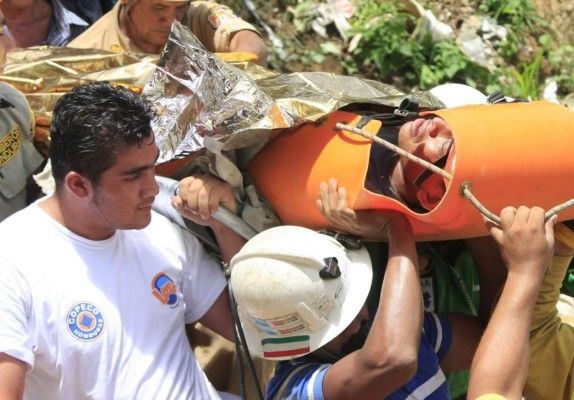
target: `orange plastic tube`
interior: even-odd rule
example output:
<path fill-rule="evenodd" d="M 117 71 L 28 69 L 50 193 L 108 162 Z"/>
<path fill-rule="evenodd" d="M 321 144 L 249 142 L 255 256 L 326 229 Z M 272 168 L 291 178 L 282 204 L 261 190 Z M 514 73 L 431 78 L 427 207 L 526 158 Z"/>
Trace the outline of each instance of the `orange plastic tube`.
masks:
<path fill-rule="evenodd" d="M 412 223 L 417 240 L 440 240 L 481 236 L 488 234 L 484 226 L 481 214 L 460 191 L 464 183 L 469 182 L 475 197 L 490 211 L 496 215 L 506 206 L 539 206 L 547 210 L 574 197 L 574 112 L 560 105 L 541 101 L 539 102 L 467 106 L 428 112 L 442 117 L 452 128 L 455 142 L 445 169 L 453 176 L 450 182 L 446 180 L 447 190 L 442 200 L 435 209 L 427 213 L 416 213 L 396 200 L 367 191 L 364 186 L 371 141 L 352 133 L 334 129 L 335 123 L 342 122 L 353 126 L 360 120 L 357 115 L 337 110 L 315 124 L 308 124 L 282 132 L 265 146 L 254 158 L 247 168 L 254 183 L 284 223 L 319 229 L 329 226 L 315 205 L 319 195 L 319 184 L 334 177 L 347 191 L 351 208 L 356 210 L 369 209 L 388 209 L 403 212 Z M 574 219 L 574 206 L 558 213 L 559 220 Z M 375 135 L 380 126 L 380 121 L 371 121 L 362 129 Z"/>

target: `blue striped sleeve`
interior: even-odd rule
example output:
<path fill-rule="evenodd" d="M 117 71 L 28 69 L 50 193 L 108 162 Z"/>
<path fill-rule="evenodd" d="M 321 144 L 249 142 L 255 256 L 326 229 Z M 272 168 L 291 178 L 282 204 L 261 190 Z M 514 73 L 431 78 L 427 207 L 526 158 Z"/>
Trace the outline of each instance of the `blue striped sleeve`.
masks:
<path fill-rule="evenodd" d="M 424 316 L 423 327 L 423 332 L 433 347 L 438 357 L 440 363 L 447 354 L 452 343 L 452 332 L 451 325 L 446 314 L 439 314 L 430 312 L 426 312 Z"/>

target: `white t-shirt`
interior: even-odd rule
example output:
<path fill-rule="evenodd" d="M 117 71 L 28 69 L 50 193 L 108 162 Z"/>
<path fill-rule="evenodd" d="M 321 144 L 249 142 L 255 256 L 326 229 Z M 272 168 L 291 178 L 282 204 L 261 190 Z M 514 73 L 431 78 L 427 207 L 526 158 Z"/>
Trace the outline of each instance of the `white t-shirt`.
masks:
<path fill-rule="evenodd" d="M 193 322 L 202 317 L 225 288 L 226 281 L 219 265 L 207 254 L 193 236 L 157 213 L 153 214 L 151 223 L 146 229 L 117 231 L 110 239 L 99 241 L 88 240 L 69 231 L 46 214 L 36 203 L 5 220 L 0 226 L 0 338 L 0 351 L 28 363 L 31 369 L 26 378 L 25 399 L 36 399 L 219 399 L 218 395 L 203 373 L 187 341 L 183 324 Z"/>

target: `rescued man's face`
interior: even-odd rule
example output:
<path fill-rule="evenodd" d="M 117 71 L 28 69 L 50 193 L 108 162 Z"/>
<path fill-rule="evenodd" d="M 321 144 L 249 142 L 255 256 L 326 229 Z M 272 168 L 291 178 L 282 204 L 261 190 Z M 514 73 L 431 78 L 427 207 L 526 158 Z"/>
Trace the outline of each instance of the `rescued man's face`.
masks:
<path fill-rule="evenodd" d="M 454 139 L 452 130 L 445 121 L 438 117 L 430 119 L 419 118 L 413 121 L 409 121 L 402 126 L 399 132 L 398 143 L 399 147 L 420 158 L 431 163 L 435 162 L 448 154 L 454 142 Z M 414 184 L 419 175 L 426 170 L 425 168 L 401 156 L 401 162 L 406 185 Z"/>

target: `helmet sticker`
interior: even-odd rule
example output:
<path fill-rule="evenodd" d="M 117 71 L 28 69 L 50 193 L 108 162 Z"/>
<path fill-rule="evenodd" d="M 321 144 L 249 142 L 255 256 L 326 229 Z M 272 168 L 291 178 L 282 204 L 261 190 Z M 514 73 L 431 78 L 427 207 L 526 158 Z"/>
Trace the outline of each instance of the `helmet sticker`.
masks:
<path fill-rule="evenodd" d="M 299 332 L 308 331 L 301 317 L 298 313 L 293 313 L 287 315 L 275 318 L 263 319 L 252 317 L 251 321 L 262 333 L 273 336 L 282 335 L 288 335 Z"/>
<path fill-rule="evenodd" d="M 218 29 L 219 27 L 232 20 L 239 19 L 229 8 L 225 7 L 218 6 L 209 11 L 208 17 L 208 21 L 210 25 L 211 25 L 213 29 Z"/>
<path fill-rule="evenodd" d="M 314 301 L 313 306 L 314 309 L 318 311 L 321 315 L 322 317 L 327 318 L 330 316 L 333 311 L 335 307 L 335 304 L 323 293 L 318 299 Z"/>
<path fill-rule="evenodd" d="M 263 351 L 263 356 L 266 358 L 272 358 L 302 355 L 310 352 L 310 344 L 309 346 L 310 337 L 306 335 L 299 336 L 293 336 L 282 338 L 267 338 L 262 340 L 261 343 Z"/>

